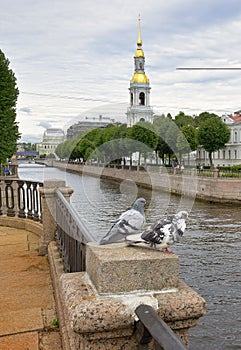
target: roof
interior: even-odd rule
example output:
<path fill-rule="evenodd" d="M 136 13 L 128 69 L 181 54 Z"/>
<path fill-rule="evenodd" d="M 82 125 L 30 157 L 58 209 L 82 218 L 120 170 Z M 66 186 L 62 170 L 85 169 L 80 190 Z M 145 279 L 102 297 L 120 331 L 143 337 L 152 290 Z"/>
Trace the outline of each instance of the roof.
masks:
<path fill-rule="evenodd" d="M 235 122 L 241 122 L 241 114 L 237 115 L 233 115 L 235 116 L 229 115 L 229 117 Z"/>
<path fill-rule="evenodd" d="M 234 112 L 234 115 L 228 115 L 229 118 L 235 123 L 240 123 L 241 121 L 241 113 L 239 110 L 238 112 Z"/>

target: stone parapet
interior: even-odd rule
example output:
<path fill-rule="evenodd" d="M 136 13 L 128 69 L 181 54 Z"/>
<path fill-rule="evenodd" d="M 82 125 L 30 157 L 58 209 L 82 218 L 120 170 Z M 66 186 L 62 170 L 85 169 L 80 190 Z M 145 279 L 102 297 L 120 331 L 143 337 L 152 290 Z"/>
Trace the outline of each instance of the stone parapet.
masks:
<path fill-rule="evenodd" d="M 138 340 L 135 330 L 136 315 L 134 310 L 141 304 L 147 304 L 152 306 L 163 320 L 169 325 L 186 345 L 188 341 L 188 329 L 197 324 L 199 318 L 205 314 L 206 304 L 204 299 L 176 277 L 167 289 L 162 281 L 160 283 L 161 289 L 153 288 L 152 279 L 147 276 L 153 267 L 150 261 L 154 260 L 163 273 L 165 267 L 170 264 L 174 270 L 178 267 L 178 258 L 174 256 L 169 257 L 160 252 L 148 252 L 138 248 L 138 252 L 133 253 L 133 247 L 117 247 L 112 250 L 112 255 L 106 247 L 99 247 L 89 244 L 87 249 L 90 255 L 87 261 L 87 272 L 64 273 L 55 242 L 51 242 L 49 246 L 49 256 L 52 274 L 57 295 L 57 306 L 62 332 L 64 350 L 89 349 L 132 350 L 139 349 Z M 128 287 L 120 286 L 126 290 L 118 293 L 111 285 L 111 271 L 114 277 L 117 267 L 120 271 L 124 268 L 122 276 Z M 143 281 L 140 290 L 136 290 L 136 282 L 130 281 L 134 276 L 132 269 L 132 262 L 136 259 L 139 265 L 138 278 Z M 108 277 L 106 284 L 102 281 L 96 285 L 92 278 L 96 278 L 98 273 Z M 121 261 L 121 256 L 124 251 L 123 260 L 127 260 L 130 276 Z M 121 283 L 119 278 L 113 277 L 112 283 Z M 108 259 L 110 263 L 109 268 L 104 268 Z M 100 267 L 99 271 L 94 274 L 93 270 Z M 162 280 L 160 275 L 156 275 L 156 279 Z M 155 253 L 153 259 L 148 255 Z M 158 260 L 155 254 L 159 254 L 160 262 Z M 93 263 L 93 268 L 88 266 Z M 173 273 L 178 275 L 178 270 Z M 109 287 L 111 292 L 107 293 Z M 91 259 L 91 255 L 96 262 Z"/>
<path fill-rule="evenodd" d="M 25 229 L 25 230 L 33 233 L 40 237 L 43 235 L 43 227 L 42 223 L 31 220 L 26 218 L 25 219 L 14 217 L 10 217 L 5 215 L 1 215 L 3 216 L 0 216 L 0 226 L 4 226 L 9 227 L 20 229 Z"/>
<path fill-rule="evenodd" d="M 105 246 L 101 246 L 96 243 L 88 243 L 86 251 L 86 270 L 89 276 L 99 293 L 122 293 L 134 291 L 153 290 L 160 290 L 164 289 L 177 288 L 179 281 L 179 261 L 177 255 L 164 255 L 159 251 L 135 247 L 126 247 L 124 243 L 116 244 L 110 244 Z"/>

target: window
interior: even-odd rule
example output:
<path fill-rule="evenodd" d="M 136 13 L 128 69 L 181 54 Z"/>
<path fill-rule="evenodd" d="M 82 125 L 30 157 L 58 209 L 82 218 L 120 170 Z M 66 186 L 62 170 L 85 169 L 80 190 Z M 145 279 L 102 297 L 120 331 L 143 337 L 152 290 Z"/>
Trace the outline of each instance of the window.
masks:
<path fill-rule="evenodd" d="M 131 107 L 133 104 L 133 93 L 131 93 Z"/>
<path fill-rule="evenodd" d="M 238 140 L 238 136 L 237 138 L 238 134 L 237 131 L 234 131 L 234 141 L 236 144 Z"/>
<path fill-rule="evenodd" d="M 145 96 L 144 92 L 141 92 L 139 95 L 139 105 L 145 105 Z"/>

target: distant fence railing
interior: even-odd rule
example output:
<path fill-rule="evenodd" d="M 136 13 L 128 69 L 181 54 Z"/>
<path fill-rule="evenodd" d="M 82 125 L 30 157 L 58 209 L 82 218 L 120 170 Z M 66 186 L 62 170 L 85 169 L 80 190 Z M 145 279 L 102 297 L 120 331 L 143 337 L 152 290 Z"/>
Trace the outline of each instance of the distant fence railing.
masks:
<path fill-rule="evenodd" d="M 148 350 L 149 348 L 148 344 L 152 341 L 154 342 L 152 349 L 159 350 L 187 350 L 187 348 L 180 340 L 177 336 L 167 324 L 161 319 L 153 308 L 149 305 L 141 304 L 136 308 L 135 312 L 139 319 L 137 323 L 137 329 L 139 341 L 139 350 Z"/>
<path fill-rule="evenodd" d="M 56 190 L 56 225 L 57 223 L 56 239 L 58 247 L 59 252 L 63 262 L 65 272 L 78 272 L 85 271 L 86 265 L 85 266 L 86 254 L 86 243 L 88 242 L 95 241 L 94 237 L 91 234 L 86 227 L 81 221 L 77 213 L 73 207 L 69 203 L 64 196 L 59 190 Z"/>
<path fill-rule="evenodd" d="M 101 163 L 85 163 L 78 161 L 71 160 L 67 161 L 60 160 L 55 162 L 57 162 L 82 166 L 91 166 L 95 167 L 113 169 L 117 169 L 131 171 L 155 172 L 156 173 L 164 174 L 168 173 L 170 175 L 181 175 L 190 176 L 223 178 L 241 178 L 241 170 L 216 168 L 214 169 L 198 168 L 194 166 L 192 167 L 187 166 L 183 169 L 176 167 L 174 168 L 169 166 L 161 165 L 149 164 L 145 166 L 143 165 L 129 165 L 106 163 L 107 164 Z"/>
<path fill-rule="evenodd" d="M 0 178 L 0 215 L 4 214 L 10 217 L 18 216 L 20 218 L 26 218 L 31 219 L 35 221 L 41 221 L 42 217 L 42 208 L 41 197 L 39 192 L 39 188 L 43 186 L 43 183 L 9 178 Z"/>

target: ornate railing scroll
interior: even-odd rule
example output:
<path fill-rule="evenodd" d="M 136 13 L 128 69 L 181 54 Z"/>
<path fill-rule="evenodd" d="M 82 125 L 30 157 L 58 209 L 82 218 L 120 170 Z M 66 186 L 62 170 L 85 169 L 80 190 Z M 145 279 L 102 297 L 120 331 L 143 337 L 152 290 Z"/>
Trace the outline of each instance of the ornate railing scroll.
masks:
<path fill-rule="evenodd" d="M 62 259 L 64 267 L 65 272 L 76 272 L 85 271 L 86 265 L 85 266 L 86 254 L 86 243 L 96 241 L 85 225 L 81 222 L 79 217 L 77 213 L 73 207 L 69 203 L 61 192 L 57 188 L 56 193 L 56 220 L 57 226 L 56 239 L 60 255 Z"/>
<path fill-rule="evenodd" d="M 16 179 L 10 179 L 0 178 L 0 215 L 6 215 L 12 217 L 17 216 L 20 218 L 28 218 L 37 221 L 41 221 L 42 216 L 42 212 L 41 197 L 38 189 L 44 185 L 39 182 L 35 182 Z"/>
<path fill-rule="evenodd" d="M 167 324 L 161 319 L 153 308 L 149 305 L 141 304 L 136 308 L 135 312 L 139 319 L 136 325 L 137 334 L 139 342 L 139 349 L 144 350 L 149 349 L 148 344 L 153 341 L 154 343 L 152 349 L 159 350 L 187 350 L 187 348 L 180 340 L 177 336 Z"/>

